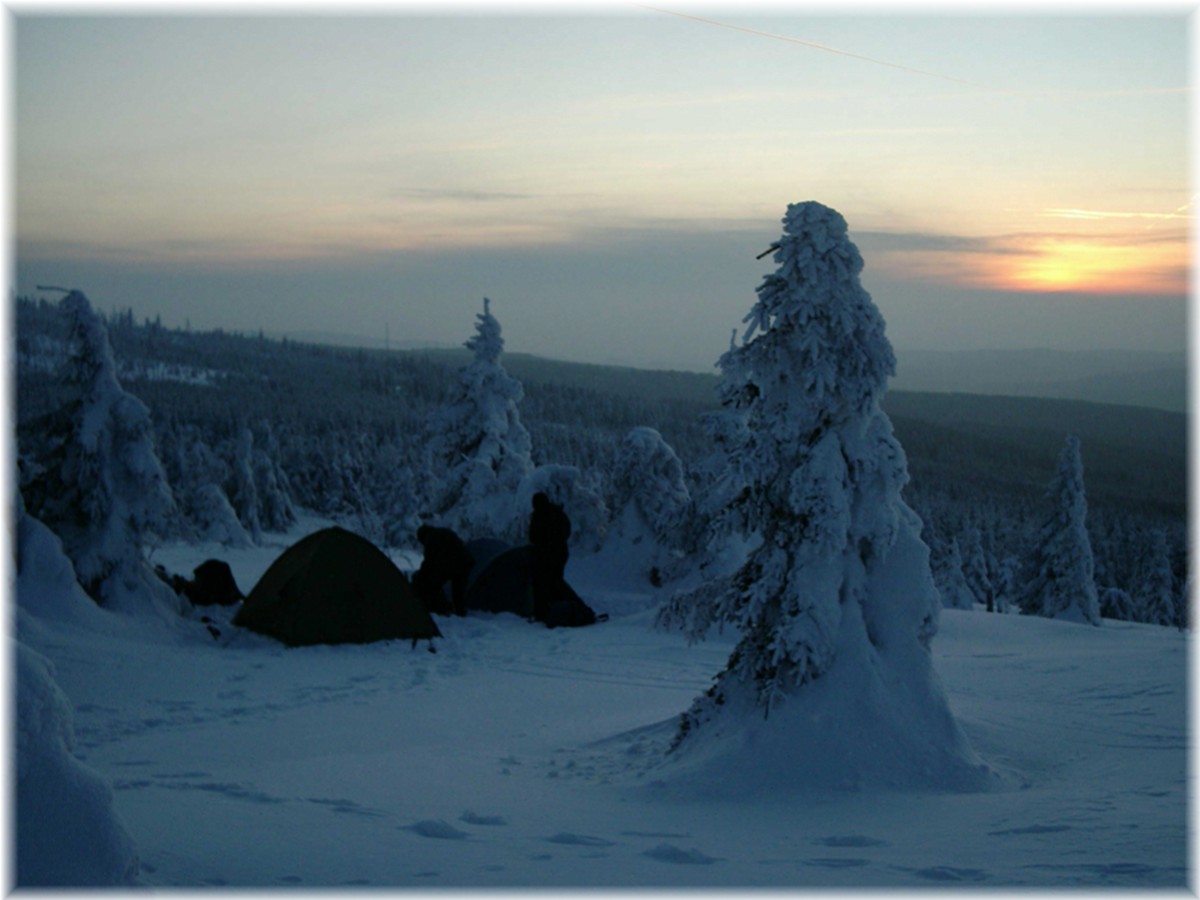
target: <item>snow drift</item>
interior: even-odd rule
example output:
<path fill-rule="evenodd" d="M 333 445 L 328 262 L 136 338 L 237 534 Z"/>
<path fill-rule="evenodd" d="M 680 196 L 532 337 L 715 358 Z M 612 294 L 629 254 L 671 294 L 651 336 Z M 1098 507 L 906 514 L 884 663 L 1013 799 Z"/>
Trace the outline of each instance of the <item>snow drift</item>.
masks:
<path fill-rule="evenodd" d="M 19 887 L 106 887 L 135 885 L 140 863 L 131 837 L 113 809 L 113 792 L 105 780 L 73 756 L 72 706 L 55 681 L 53 665 L 43 656 L 20 643 L 16 645 L 16 880 Z"/>

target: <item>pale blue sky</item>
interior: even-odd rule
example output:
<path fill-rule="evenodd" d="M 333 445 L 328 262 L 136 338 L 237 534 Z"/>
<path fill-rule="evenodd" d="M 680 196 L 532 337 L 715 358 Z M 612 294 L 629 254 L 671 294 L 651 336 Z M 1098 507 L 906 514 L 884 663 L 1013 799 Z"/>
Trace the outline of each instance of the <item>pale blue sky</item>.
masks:
<path fill-rule="evenodd" d="M 1189 29 L 1185 6 L 1146 15 L 1105 9 L 1066 16 L 913 14 L 751 15 L 710 6 L 664 12 L 614 3 L 593 14 L 467 12 L 434 18 L 400 6 L 383 15 L 226 16 L 17 14 L 14 23 L 16 289 L 68 281 L 99 303 L 195 327 L 336 331 L 451 344 L 469 337 L 483 295 L 491 296 L 509 348 L 589 360 L 706 368 L 723 350 L 770 264 L 753 258 L 775 238 L 786 203 L 815 198 L 842 211 L 868 263 L 865 278 L 898 346 L 1125 346 L 1183 349 L 1190 188 L 1188 167 Z M 1046 325 L 1028 334 L 1033 309 Z"/>

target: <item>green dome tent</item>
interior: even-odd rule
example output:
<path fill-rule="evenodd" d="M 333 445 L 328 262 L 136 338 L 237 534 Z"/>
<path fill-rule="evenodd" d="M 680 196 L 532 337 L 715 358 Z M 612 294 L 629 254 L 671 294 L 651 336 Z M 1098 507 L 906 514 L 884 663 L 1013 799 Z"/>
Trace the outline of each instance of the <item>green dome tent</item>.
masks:
<path fill-rule="evenodd" d="M 441 636 L 436 624 L 413 592 L 407 578 L 384 553 L 365 538 L 336 526 L 313 533 L 297 542 L 276 559 L 253 588 L 233 620 L 234 624 L 275 638 L 289 646 L 318 644 L 363 643 L 393 639 L 423 639 Z"/>

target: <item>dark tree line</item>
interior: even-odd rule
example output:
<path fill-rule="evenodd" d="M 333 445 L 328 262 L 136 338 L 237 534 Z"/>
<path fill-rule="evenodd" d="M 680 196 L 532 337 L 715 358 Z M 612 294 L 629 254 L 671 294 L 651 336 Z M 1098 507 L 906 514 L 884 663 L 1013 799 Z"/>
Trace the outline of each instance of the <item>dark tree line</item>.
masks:
<path fill-rule="evenodd" d="M 420 517 L 432 512 L 426 448 L 428 417 L 450 398 L 464 359 L 460 354 L 335 348 L 251 335 L 171 329 L 124 311 L 104 318 L 122 386 L 148 406 L 158 453 L 177 502 L 168 535 L 245 541 L 288 528 L 300 508 L 340 520 L 386 545 L 411 546 Z M 942 594 L 998 612 L 1010 609 L 1020 580 L 1019 559 L 1034 539 L 1060 438 L 1005 422 L 986 428 L 962 428 L 922 418 L 922 395 L 896 395 L 893 420 L 912 475 L 904 497 L 923 520 Z M 619 477 L 621 445 L 635 427 L 654 428 L 683 463 L 685 483 L 696 497 L 706 489 L 702 464 L 713 448 L 701 420 L 718 405 L 705 377 L 676 373 L 642 373 L 577 366 L 559 378 L 554 363 L 522 360 L 521 420 L 529 432 L 534 465 L 573 468 L 598 492 L 592 519 L 623 504 Z M 1164 594 L 1169 595 L 1173 623 L 1182 622 L 1187 583 L 1186 493 L 1180 477 L 1182 448 L 1147 449 L 1142 455 L 1084 436 L 1082 451 L 1088 495 L 1087 527 L 1095 558 L 1095 579 L 1104 615 L 1164 623 Z M 59 374 L 67 355 L 68 325 L 57 303 L 21 298 L 15 304 L 16 396 L 19 460 L 35 454 L 37 424 L 67 400 Z M 1019 404 L 1009 412 L 1019 422 Z"/>

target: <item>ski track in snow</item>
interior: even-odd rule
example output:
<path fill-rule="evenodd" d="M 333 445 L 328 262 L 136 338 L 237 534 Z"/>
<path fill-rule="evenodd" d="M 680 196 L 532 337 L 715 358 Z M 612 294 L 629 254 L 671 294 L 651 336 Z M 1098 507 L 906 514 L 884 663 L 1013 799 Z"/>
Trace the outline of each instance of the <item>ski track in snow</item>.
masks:
<path fill-rule="evenodd" d="M 1185 639 L 1172 631 L 1107 623 L 1101 629 L 969 612 L 944 614 L 934 656 L 956 713 L 979 753 L 1014 782 L 1010 790 L 968 795 L 853 793 L 738 804 L 647 799 L 648 765 L 670 738 L 672 723 L 724 664 L 729 640 L 692 646 L 652 630 L 650 612 L 620 617 L 593 628 L 551 631 L 502 615 L 443 620 L 436 655 L 405 643 L 285 650 L 268 640 L 223 629 L 222 640 L 120 638 L 49 629 L 33 643 L 55 661 L 60 682 L 75 705 L 76 753 L 108 779 L 143 859 L 143 880 L 152 887 L 735 887 L 946 888 L 1181 887 L 1187 882 Z M 274 554 L 248 551 L 238 582 L 251 583 Z M 604 584 L 579 583 L 581 592 L 603 609 Z"/>

